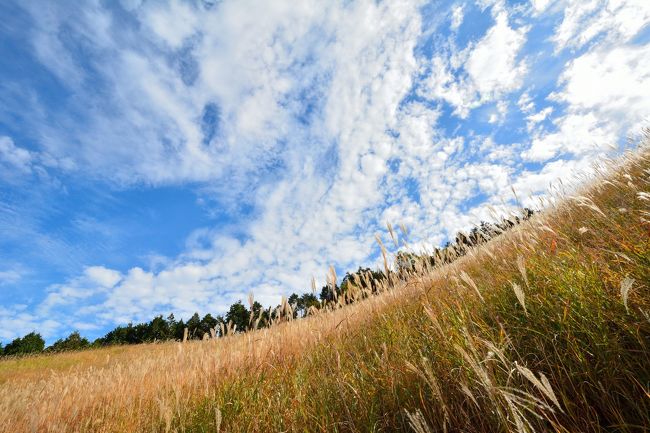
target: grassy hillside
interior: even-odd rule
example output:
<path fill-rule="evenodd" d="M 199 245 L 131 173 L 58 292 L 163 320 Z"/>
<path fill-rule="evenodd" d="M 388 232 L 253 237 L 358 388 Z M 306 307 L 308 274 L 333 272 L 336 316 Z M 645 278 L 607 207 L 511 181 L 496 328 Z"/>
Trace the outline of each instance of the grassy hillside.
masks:
<path fill-rule="evenodd" d="M 381 294 L 346 307 L 266 329 L 205 342 L 171 343 L 0 361 L 0 432 L 39 431 L 137 432 L 356 431 L 459 431 L 472 432 L 541 431 L 575 432 L 606 431 L 637 432 L 650 430 L 650 152 L 645 148 L 606 165 L 595 179 L 571 196 L 558 197 L 544 212 L 449 265 L 429 270 L 424 264 L 405 281 L 396 281 Z"/>

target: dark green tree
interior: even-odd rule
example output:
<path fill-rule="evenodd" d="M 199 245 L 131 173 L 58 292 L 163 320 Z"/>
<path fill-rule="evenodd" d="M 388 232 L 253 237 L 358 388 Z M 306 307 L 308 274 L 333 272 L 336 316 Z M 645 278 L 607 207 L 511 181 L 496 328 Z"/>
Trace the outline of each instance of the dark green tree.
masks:
<path fill-rule="evenodd" d="M 178 321 L 177 322 L 172 312 L 168 317 L 167 320 L 169 327 L 170 333 L 169 339 L 176 340 L 182 340 L 185 326 L 183 320 Z"/>
<path fill-rule="evenodd" d="M 201 320 L 199 327 L 199 333 L 198 337 L 202 338 L 203 335 L 206 334 L 210 335 L 210 329 L 214 329 L 218 324 L 218 320 L 213 317 L 210 313 L 207 313 Z"/>
<path fill-rule="evenodd" d="M 31 332 L 23 337 L 15 339 L 4 348 L 4 355 L 10 356 L 13 355 L 19 355 L 42 352 L 45 346 L 45 343 L 41 335 L 35 332 Z"/>
<path fill-rule="evenodd" d="M 251 329 L 257 325 L 256 329 L 268 326 L 269 321 L 270 317 L 269 312 L 263 308 L 263 307 L 259 302 L 255 301 L 253 304 L 252 309 L 249 316 L 250 324 Z"/>
<path fill-rule="evenodd" d="M 164 319 L 162 315 L 158 315 L 149 323 L 146 341 L 164 341 L 173 338 L 171 331 L 169 322 Z"/>
<path fill-rule="evenodd" d="M 293 309 L 293 317 L 296 318 L 300 315 L 301 306 L 300 305 L 300 296 L 295 293 L 292 293 L 287 300 Z"/>
<path fill-rule="evenodd" d="M 302 317 L 305 316 L 310 307 L 319 308 L 320 304 L 318 298 L 312 293 L 304 293 L 300 298 L 298 304 Z"/>
<path fill-rule="evenodd" d="M 194 313 L 194 315 L 187 321 L 186 326 L 188 329 L 188 334 L 189 338 L 202 338 L 202 333 L 200 329 L 201 321 L 200 317 L 198 313 Z"/>
<path fill-rule="evenodd" d="M 333 302 L 335 298 L 335 290 L 337 297 L 340 292 L 338 286 L 335 286 L 333 289 L 330 285 L 326 285 L 322 287 L 320 294 L 320 300 L 324 302 L 324 303 Z"/>
<path fill-rule="evenodd" d="M 232 304 L 225 318 L 226 323 L 232 322 L 236 327 L 236 331 L 245 331 L 249 326 L 250 313 L 247 308 L 243 305 L 241 301 L 236 302 L 238 303 Z"/>
<path fill-rule="evenodd" d="M 178 340 L 183 340 L 184 330 L 186 326 L 183 320 L 181 319 L 180 321 L 176 322 L 174 327 L 173 330 L 173 339 Z"/>
<path fill-rule="evenodd" d="M 48 347 L 48 351 L 58 352 L 84 349 L 89 347 L 90 345 L 89 341 L 85 338 L 81 337 L 78 331 L 73 331 L 67 338 L 63 339 L 58 339 L 55 343 Z"/>
<path fill-rule="evenodd" d="M 300 296 L 294 293 L 288 298 L 288 302 L 294 307 L 294 318 L 303 317 L 306 315 L 308 309 L 313 306 L 317 308 L 320 306 L 318 299 L 314 294 L 310 293 L 305 293 Z"/>

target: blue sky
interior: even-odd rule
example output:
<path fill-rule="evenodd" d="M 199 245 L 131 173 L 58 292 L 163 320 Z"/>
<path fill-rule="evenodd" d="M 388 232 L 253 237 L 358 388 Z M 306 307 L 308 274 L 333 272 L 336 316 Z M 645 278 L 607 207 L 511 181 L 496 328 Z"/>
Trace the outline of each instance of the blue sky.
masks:
<path fill-rule="evenodd" d="M 386 223 L 406 225 L 412 246 L 440 245 L 457 231 L 514 209 L 512 187 L 525 204 L 531 204 L 559 179 L 572 180 L 604 155 L 616 154 L 648 124 L 650 92 L 650 5 L 647 1 L 493 0 L 463 1 L 188 1 L 156 2 L 125 0 L 110 2 L 1 2 L 0 14 L 0 342 L 37 329 L 50 341 L 74 330 L 95 338 L 118 324 L 149 319 L 158 314 L 220 313 L 250 292 L 265 305 L 276 304 L 282 295 L 308 290 L 312 276 L 321 285 L 330 264 L 340 272 L 378 263 L 375 233 L 386 237 Z"/>

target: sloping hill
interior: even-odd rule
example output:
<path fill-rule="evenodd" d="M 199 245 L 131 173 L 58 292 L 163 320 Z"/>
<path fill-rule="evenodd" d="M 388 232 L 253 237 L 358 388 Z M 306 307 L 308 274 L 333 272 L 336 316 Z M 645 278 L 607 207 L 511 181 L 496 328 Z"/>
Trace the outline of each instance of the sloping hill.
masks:
<path fill-rule="evenodd" d="M 169 343 L 2 361 L 0 371 L 5 379 L 0 388 L 0 431 L 122 432 L 297 431 L 463 431 L 467 432 L 544 431 L 572 432 L 607 431 L 638 432 L 650 429 L 650 154 L 646 147 L 602 166 L 593 181 L 571 196 L 557 197 L 543 212 L 505 234 L 477 248 L 450 265 L 430 269 L 421 263 L 408 279 L 397 281 L 381 294 L 340 309 L 265 329 L 205 342 Z"/>

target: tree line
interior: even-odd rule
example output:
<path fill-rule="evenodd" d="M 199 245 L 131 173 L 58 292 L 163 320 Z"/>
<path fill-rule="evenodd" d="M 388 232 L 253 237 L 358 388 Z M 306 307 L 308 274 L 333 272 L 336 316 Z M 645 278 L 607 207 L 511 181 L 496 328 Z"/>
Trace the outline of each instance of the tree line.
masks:
<path fill-rule="evenodd" d="M 459 232 L 454 240 L 428 254 L 416 254 L 406 251 L 399 251 L 396 255 L 394 272 L 386 266 L 384 271 L 359 267 L 357 271 L 347 272 L 339 286 L 334 275 L 328 278 L 328 283 L 322 287 L 318 296 L 314 285 L 311 293 L 292 294 L 275 307 L 264 307 L 250 296 L 247 308 L 240 300 L 231 305 L 226 314 L 214 316 L 209 313 L 202 317 L 197 313 L 187 320 L 177 320 L 173 314 L 166 317 L 159 315 L 147 322 L 119 326 L 91 342 L 76 331 L 46 347 L 43 337 L 34 331 L 15 339 L 3 347 L 0 342 L 0 356 L 16 356 L 38 353 L 52 353 L 116 345 L 136 344 L 169 341 L 182 341 L 198 339 L 218 338 L 227 335 L 271 326 L 279 322 L 301 318 L 323 309 L 337 308 L 375 294 L 386 288 L 396 279 L 405 279 L 412 273 L 449 263 L 463 255 L 472 247 L 488 241 L 532 216 L 534 211 L 525 207 L 521 214 L 497 223 L 482 222 L 467 233 Z"/>
<path fill-rule="evenodd" d="M 269 326 L 278 321 L 287 320 L 288 314 L 292 320 L 307 316 L 311 311 L 319 309 L 332 302 L 345 291 L 353 278 L 352 273 L 347 273 L 341 285 L 329 285 L 323 286 L 318 297 L 314 293 L 292 294 L 287 298 L 283 298 L 282 303 L 274 308 L 264 308 L 259 302 L 250 300 L 248 308 L 240 300 L 231 305 L 225 314 L 214 316 L 208 313 L 201 317 L 197 312 L 187 320 L 177 320 L 173 313 L 166 317 L 160 314 L 148 322 L 120 325 L 91 342 L 77 331 L 72 332 L 68 337 L 60 339 L 46 347 L 44 339 L 39 333 L 31 332 L 23 337 L 16 338 L 5 346 L 0 343 L 0 356 L 11 356 L 38 353 L 50 353 L 114 345 L 149 343 L 173 340 L 178 341 L 221 337 L 225 335 Z M 371 275 L 373 279 L 381 278 L 381 273 L 365 268 L 360 268 L 354 275 Z"/>

